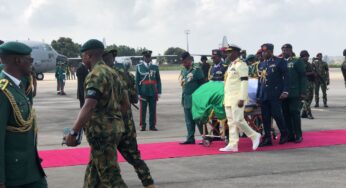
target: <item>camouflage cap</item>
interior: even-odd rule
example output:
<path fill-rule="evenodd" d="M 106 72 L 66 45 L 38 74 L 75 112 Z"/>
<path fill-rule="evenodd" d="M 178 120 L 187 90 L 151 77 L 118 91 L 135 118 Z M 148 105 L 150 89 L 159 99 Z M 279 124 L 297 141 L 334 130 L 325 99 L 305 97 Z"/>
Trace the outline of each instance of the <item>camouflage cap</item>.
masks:
<path fill-rule="evenodd" d="M 3 55 L 30 55 L 32 51 L 32 49 L 28 46 L 25 44 L 18 42 L 7 42 L 0 45 L 0 54 Z"/>
<path fill-rule="evenodd" d="M 215 55 L 222 56 L 222 51 L 218 49 L 214 49 L 213 51 L 212 49 L 212 55 Z"/>
<path fill-rule="evenodd" d="M 89 40 L 83 44 L 80 50 L 80 52 L 84 52 L 88 50 L 97 49 L 104 49 L 104 46 L 102 42 L 98 40 L 94 39 L 91 39 Z"/>
<path fill-rule="evenodd" d="M 115 49 L 107 49 L 109 50 L 105 50 L 103 55 L 108 55 L 106 54 L 112 53 L 113 56 L 116 56 L 117 54 L 117 50 Z"/>

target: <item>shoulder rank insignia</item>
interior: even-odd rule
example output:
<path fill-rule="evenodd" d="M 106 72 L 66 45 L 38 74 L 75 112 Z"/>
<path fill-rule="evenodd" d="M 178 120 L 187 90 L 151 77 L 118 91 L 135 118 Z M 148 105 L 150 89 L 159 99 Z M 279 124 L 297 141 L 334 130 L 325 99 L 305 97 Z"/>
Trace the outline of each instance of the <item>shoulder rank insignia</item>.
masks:
<path fill-rule="evenodd" d="M 9 83 L 10 82 L 6 79 L 1 79 L 0 82 L 0 88 L 1 90 L 5 90 L 7 87 Z"/>

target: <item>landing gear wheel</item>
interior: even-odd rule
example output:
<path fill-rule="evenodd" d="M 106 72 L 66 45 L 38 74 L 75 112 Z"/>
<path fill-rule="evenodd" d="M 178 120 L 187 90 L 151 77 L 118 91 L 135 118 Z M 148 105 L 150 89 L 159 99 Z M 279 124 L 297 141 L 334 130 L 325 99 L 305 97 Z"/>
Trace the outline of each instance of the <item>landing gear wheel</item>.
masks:
<path fill-rule="evenodd" d="M 44 78 L 44 74 L 42 73 L 37 73 L 36 75 L 36 79 L 39 80 L 43 80 Z"/>

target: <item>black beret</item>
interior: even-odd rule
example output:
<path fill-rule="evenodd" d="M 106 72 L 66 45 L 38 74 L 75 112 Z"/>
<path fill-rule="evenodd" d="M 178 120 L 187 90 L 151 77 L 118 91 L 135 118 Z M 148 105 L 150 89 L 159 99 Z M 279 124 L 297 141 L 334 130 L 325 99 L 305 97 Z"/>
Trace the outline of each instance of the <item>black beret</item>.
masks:
<path fill-rule="evenodd" d="M 300 57 L 303 57 L 310 56 L 307 50 L 302 50 L 300 53 Z"/>
<path fill-rule="evenodd" d="M 270 43 L 266 43 L 261 46 L 262 51 L 267 50 L 273 51 L 274 49 L 274 45 Z"/>
<path fill-rule="evenodd" d="M 25 44 L 18 42 L 7 42 L 0 45 L 0 54 L 3 55 L 30 55 L 32 51 L 32 49 L 28 46 Z"/>
<path fill-rule="evenodd" d="M 184 52 L 181 54 L 181 58 L 180 56 L 181 61 L 185 61 L 184 60 L 191 57 L 190 53 L 188 52 Z"/>
<path fill-rule="evenodd" d="M 142 52 L 142 55 L 145 56 L 151 56 L 152 52 L 153 51 L 147 50 L 146 50 Z"/>
<path fill-rule="evenodd" d="M 83 44 L 80 50 L 80 52 L 84 52 L 88 50 L 97 49 L 104 49 L 104 46 L 102 42 L 98 40 L 94 39 L 91 39 L 89 40 Z"/>
<path fill-rule="evenodd" d="M 201 56 L 201 61 L 206 60 L 207 60 L 207 56 L 203 56 L 205 55 Z"/>
<path fill-rule="evenodd" d="M 316 57 L 317 56 L 322 56 L 322 53 L 317 53 Z"/>
<path fill-rule="evenodd" d="M 214 49 L 213 51 L 212 49 L 212 55 L 215 55 L 222 56 L 222 51 L 218 49 Z"/>
<path fill-rule="evenodd" d="M 291 49 L 293 48 L 291 44 L 287 43 L 288 44 L 284 44 L 281 48 L 282 49 L 286 48 Z"/>

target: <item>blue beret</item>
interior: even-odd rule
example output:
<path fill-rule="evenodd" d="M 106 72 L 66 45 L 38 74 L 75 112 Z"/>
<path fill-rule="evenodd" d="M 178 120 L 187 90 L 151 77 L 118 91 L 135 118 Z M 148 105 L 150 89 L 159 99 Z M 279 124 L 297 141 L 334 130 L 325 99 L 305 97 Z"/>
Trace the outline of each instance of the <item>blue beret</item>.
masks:
<path fill-rule="evenodd" d="M 18 42 L 7 42 L 0 45 L 0 54 L 3 55 L 30 55 L 32 51 L 32 49 L 28 46 L 25 44 Z"/>
<path fill-rule="evenodd" d="M 83 44 L 80 50 L 80 52 L 84 52 L 88 50 L 97 49 L 104 49 L 104 46 L 102 42 L 98 40 L 94 39 L 91 39 L 89 40 Z"/>
<path fill-rule="evenodd" d="M 274 45 L 270 43 L 266 43 L 261 46 L 262 51 L 267 50 L 273 51 L 274 49 Z"/>

